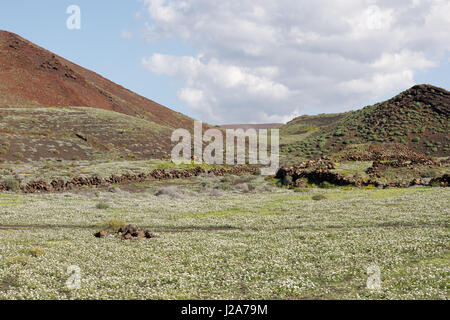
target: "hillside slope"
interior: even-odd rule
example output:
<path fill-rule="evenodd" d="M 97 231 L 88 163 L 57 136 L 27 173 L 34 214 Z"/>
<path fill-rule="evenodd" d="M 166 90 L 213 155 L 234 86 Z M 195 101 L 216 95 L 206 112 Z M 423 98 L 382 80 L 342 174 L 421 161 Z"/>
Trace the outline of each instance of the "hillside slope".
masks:
<path fill-rule="evenodd" d="M 0 107 L 16 107 L 81 106 L 110 110 L 129 115 L 142 117 L 161 125 L 173 128 L 193 128 L 192 119 L 132 92 L 108 80 L 93 72 L 81 67 L 42 48 L 26 40 L 15 34 L 5 31 L 0 31 Z"/>
<path fill-rule="evenodd" d="M 387 145 L 394 143 L 399 143 L 426 154 L 434 156 L 448 156 L 450 151 L 449 130 L 450 100 L 450 91 L 429 85 L 417 85 L 384 102 L 369 106 L 359 110 L 336 115 L 323 115 L 311 117 L 300 117 L 295 119 L 281 128 L 282 136 L 282 152 L 288 157 L 313 158 L 338 152 L 354 144 L 369 144 L 374 143 Z M 304 134 L 296 139 L 293 133 Z"/>
<path fill-rule="evenodd" d="M 85 107 L 54 107 L 52 108 L 6 108 L 0 109 L 0 163 L 4 161 L 20 161 L 24 162 L 44 160 L 89 160 L 100 159 L 105 161 L 116 159 L 161 159 L 170 155 L 171 145 L 170 137 L 172 132 L 170 128 L 145 120 L 111 111 Z"/>

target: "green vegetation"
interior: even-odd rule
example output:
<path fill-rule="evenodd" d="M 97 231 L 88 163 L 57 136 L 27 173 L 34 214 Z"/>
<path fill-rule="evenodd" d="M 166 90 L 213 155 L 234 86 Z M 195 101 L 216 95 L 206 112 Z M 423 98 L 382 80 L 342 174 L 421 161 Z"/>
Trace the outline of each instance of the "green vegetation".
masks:
<path fill-rule="evenodd" d="M 312 200 L 318 201 L 327 199 L 328 198 L 324 195 L 314 195 L 312 198 Z"/>
<path fill-rule="evenodd" d="M 20 152 L 15 152 L 14 154 L 13 152 L 13 157 L 20 159 L 22 159 L 24 157 L 22 153 Z"/>
<path fill-rule="evenodd" d="M 146 180 L 91 188 L 76 188 L 70 192 L 26 194 L 19 192 L 19 180 L 22 185 L 38 180 L 67 179 L 74 176 L 104 178 L 114 175 L 147 173 L 155 169 L 191 169 L 199 166 L 207 170 L 223 166 L 193 163 L 178 165 L 168 161 L 150 159 L 168 159 L 170 128 L 152 123 L 150 113 L 127 116 L 108 111 L 85 108 L 41 108 L 32 110 L 18 109 L 1 109 L 0 124 L 3 128 L 0 144 L 0 174 L 8 192 L 0 193 L 0 299 L 443 299 L 448 300 L 448 267 L 450 258 L 448 248 L 448 188 L 441 188 L 438 179 L 431 187 L 377 188 L 376 183 L 363 187 L 334 185 L 320 178 L 281 179 L 253 175 L 217 177 L 209 173 L 194 178 L 159 181 Z M 449 172 L 449 163 L 443 157 L 441 165 L 419 164 L 398 167 L 388 166 L 386 162 L 377 163 L 383 170 L 373 173 L 372 161 L 347 161 L 351 155 L 363 154 L 378 144 L 402 143 L 433 156 L 444 156 L 449 150 L 448 121 L 439 104 L 417 101 L 420 92 L 409 91 L 388 101 L 347 113 L 298 117 L 281 128 L 281 164 L 298 163 L 299 159 L 315 158 L 328 155 L 335 164 L 331 172 L 358 179 L 405 183 L 417 178 L 431 179 Z M 129 223 L 150 229 L 159 235 L 154 239 L 128 241 L 114 237 L 94 238 L 98 230 L 114 232 Z M 366 287 L 368 267 L 375 264 L 381 269 L 382 289 L 373 292 Z M 81 289 L 70 290 L 66 287 L 67 267 L 79 265 L 82 276 Z M 78 132 L 82 124 L 90 130 Z"/>
<path fill-rule="evenodd" d="M 103 161 L 123 159 L 138 159 L 161 158 L 170 154 L 171 148 L 170 138 L 173 129 L 165 126 L 159 125 L 151 121 L 110 111 L 92 108 L 80 107 L 69 107 L 65 108 L 1 108 L 0 113 L 0 127 L 5 129 L 0 138 L 0 155 L 11 162 L 19 159 L 26 162 L 43 158 L 51 160 L 92 160 L 99 159 Z M 79 132 L 80 128 L 84 128 L 83 132 Z"/>
<path fill-rule="evenodd" d="M 105 210 L 110 208 L 110 205 L 108 203 L 102 202 L 100 202 L 96 204 L 96 208 L 98 209 Z"/>
<path fill-rule="evenodd" d="M 99 229 L 103 230 L 101 231 L 117 232 L 119 229 L 120 228 L 126 225 L 126 223 L 124 220 L 114 217 L 109 219 L 108 219 L 103 222 L 99 224 Z"/>
<path fill-rule="evenodd" d="M 334 115 L 303 116 L 295 119 L 280 128 L 281 138 L 281 149 L 285 162 L 295 162 L 302 159 L 315 158 L 335 153 L 353 144 L 380 143 L 388 143 L 395 142 L 403 144 L 420 151 L 435 155 L 447 153 L 450 146 L 446 143 L 440 147 L 436 144 L 446 139 L 448 128 L 448 119 L 445 112 L 439 112 L 429 105 L 416 100 L 421 98 L 425 91 L 431 92 L 431 87 L 423 87 L 419 89 L 411 89 L 390 100 L 355 111 Z M 425 144 L 426 148 L 420 143 L 421 139 L 426 139 Z M 308 132 L 307 128 L 314 128 L 315 129 Z M 426 99 L 434 99 L 428 95 Z"/>
<path fill-rule="evenodd" d="M 97 199 L 85 194 L 13 195 L 20 200 L 16 206 L 10 206 L 2 218 L 2 224 L 23 226 L 15 229 L 0 229 L 1 262 L 0 273 L 3 279 L 14 279 L 11 285 L 0 291 L 0 299 L 280 299 L 448 299 L 448 212 L 446 202 L 449 196 L 448 188 L 375 189 L 309 189 L 299 193 L 286 189 L 245 193 L 229 190 L 218 198 L 205 193 L 191 193 L 193 184 L 179 183 L 185 194 L 184 199 L 166 198 L 162 201 L 150 190 L 133 194 L 100 192 L 100 199 L 113 202 L 113 210 L 96 210 Z M 148 240 L 126 241 L 113 237 L 98 239 L 92 234 L 101 229 L 117 230 L 126 221 L 143 227 L 148 225 L 159 237 Z M 366 288 L 368 266 L 375 265 L 381 269 L 381 291 L 371 291 Z M 77 265 L 81 271 L 81 288 L 70 291 L 65 284 L 68 278 L 67 267 Z M 215 177 L 198 177 L 197 183 L 217 184 L 222 179 Z M 9 199 L 12 195 L 0 195 L 0 204 Z M 328 199 L 324 201 L 312 201 L 313 196 Z M 226 177 L 227 183 L 233 183 L 232 178 Z M 261 180 L 256 188 L 264 186 Z M 98 228 L 89 228 L 97 222 Z"/>
<path fill-rule="evenodd" d="M 16 191 L 18 190 L 20 185 L 18 181 L 16 179 L 12 178 L 7 178 L 9 179 L 4 180 L 4 184 L 6 185 L 7 190 L 12 191 Z"/>

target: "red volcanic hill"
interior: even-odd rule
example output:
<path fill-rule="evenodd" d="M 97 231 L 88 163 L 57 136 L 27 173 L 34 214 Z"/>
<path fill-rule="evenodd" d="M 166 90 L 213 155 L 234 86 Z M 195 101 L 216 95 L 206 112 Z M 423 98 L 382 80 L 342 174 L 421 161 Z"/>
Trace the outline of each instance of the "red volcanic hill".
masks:
<path fill-rule="evenodd" d="M 112 82 L 93 72 L 81 67 L 30 42 L 15 34 L 5 31 L 0 31 L 0 107 L 18 107 L 22 108 L 54 106 L 58 107 L 71 106 L 82 106 L 109 110 L 133 116 L 139 115 L 160 125 L 175 128 L 183 127 L 191 129 L 193 125 L 192 119 L 143 97 Z"/>

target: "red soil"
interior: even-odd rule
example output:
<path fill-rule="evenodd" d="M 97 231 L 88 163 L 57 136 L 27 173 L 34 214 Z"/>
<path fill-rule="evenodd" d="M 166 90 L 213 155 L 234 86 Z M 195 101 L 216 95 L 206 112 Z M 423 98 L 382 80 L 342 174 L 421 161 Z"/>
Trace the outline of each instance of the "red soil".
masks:
<path fill-rule="evenodd" d="M 129 115 L 143 115 L 149 120 L 168 127 L 177 128 L 181 127 L 192 129 L 193 125 L 192 119 L 132 92 L 112 82 L 93 72 L 81 67 L 38 46 L 12 33 L 0 30 L 0 107 L 25 107 L 68 106 L 83 106 L 110 110 Z"/>

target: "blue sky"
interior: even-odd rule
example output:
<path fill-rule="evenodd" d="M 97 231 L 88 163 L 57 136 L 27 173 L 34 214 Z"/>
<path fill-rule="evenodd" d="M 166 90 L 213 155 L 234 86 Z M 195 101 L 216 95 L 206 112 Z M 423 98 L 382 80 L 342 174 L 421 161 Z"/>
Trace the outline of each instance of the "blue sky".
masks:
<path fill-rule="evenodd" d="M 401 0 L 394 2 L 383 0 L 350 0 L 338 3 L 330 0 L 312 1 L 231 0 L 227 1 L 201 0 L 121 0 L 115 1 L 93 0 L 16 0 L 1 2 L 0 7 L 0 29 L 14 32 L 33 42 L 144 96 L 185 114 L 211 123 L 284 122 L 297 115 L 347 111 L 383 100 L 415 84 L 428 83 L 450 89 L 450 2 L 441 0 Z M 66 25 L 68 5 L 78 5 L 81 9 L 81 30 L 67 30 Z"/>
<path fill-rule="evenodd" d="M 132 0 L 109 1 L 101 0 L 73 0 L 69 1 L 61 0 L 56 1 L 43 0 L 39 1 L 23 0 L 14 1 L 3 1 L 0 5 L 0 29 L 16 33 L 25 38 L 69 60 L 95 72 L 135 92 L 178 111 L 189 114 L 190 110 L 177 99 L 176 92 L 182 86 L 176 79 L 172 79 L 166 76 L 159 76 L 144 69 L 141 64 L 141 59 L 157 51 L 169 54 L 193 54 L 189 48 L 180 41 L 170 39 L 151 44 L 142 37 L 145 32 L 144 19 L 135 19 L 135 13 L 144 11 L 142 3 Z M 73 4 L 78 5 L 81 10 L 81 30 L 69 30 L 66 26 L 66 21 L 69 16 L 66 12 L 67 7 Z M 133 32 L 133 39 L 123 39 L 121 35 L 123 31 Z"/>

